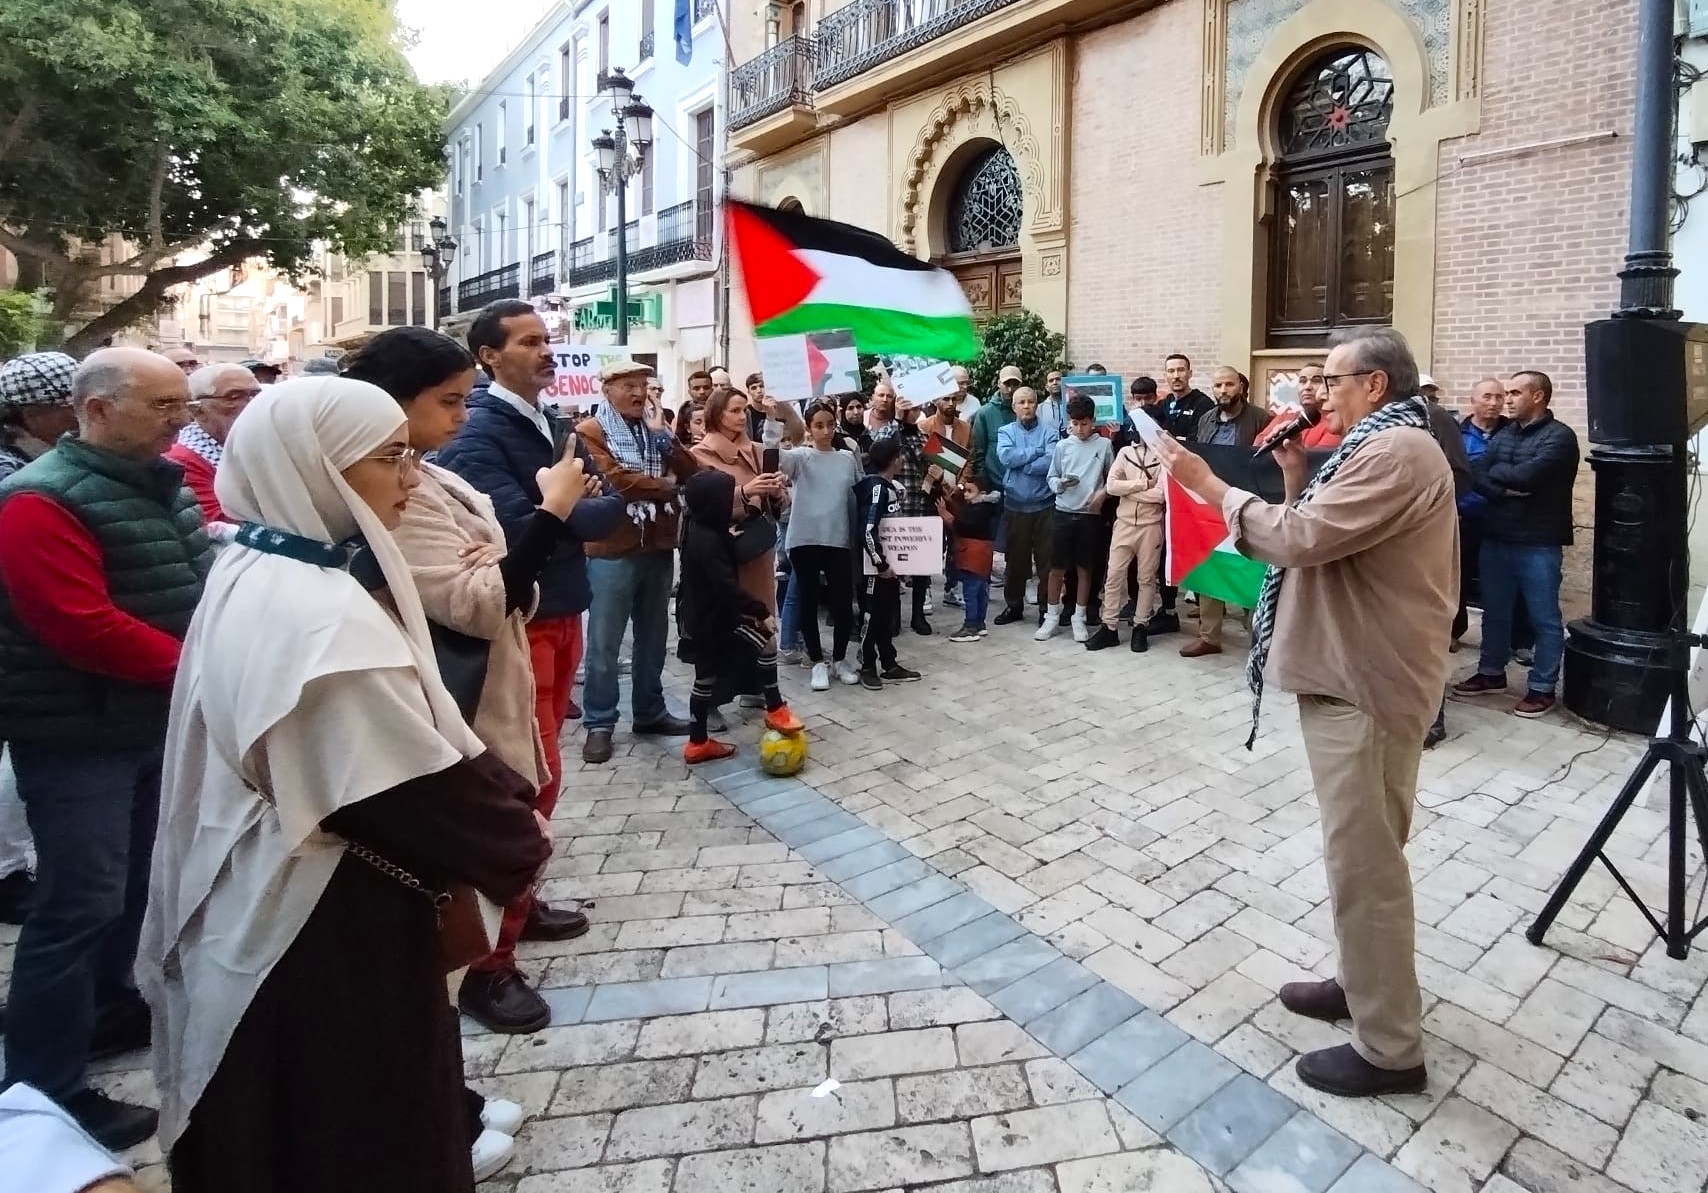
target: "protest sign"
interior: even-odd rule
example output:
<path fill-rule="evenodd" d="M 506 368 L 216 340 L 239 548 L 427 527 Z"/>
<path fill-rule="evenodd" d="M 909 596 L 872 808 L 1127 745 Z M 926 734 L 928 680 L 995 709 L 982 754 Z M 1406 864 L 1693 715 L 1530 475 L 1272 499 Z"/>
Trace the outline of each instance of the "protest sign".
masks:
<path fill-rule="evenodd" d="M 1095 407 L 1094 419 L 1098 425 L 1119 423 L 1123 416 L 1123 381 L 1120 376 L 1107 374 L 1090 374 L 1064 377 L 1061 381 L 1061 391 L 1063 402 L 1063 418 L 1065 423 L 1065 403 L 1075 397 L 1090 397 Z"/>
<path fill-rule="evenodd" d="M 547 345 L 555 361 L 555 380 L 540 396 L 542 401 L 566 407 L 578 407 L 584 411 L 592 411 L 602 398 L 598 371 L 609 361 L 623 359 L 627 356 L 627 349 L 615 347 L 600 347 L 563 343 Z"/>
<path fill-rule="evenodd" d="M 891 384 L 898 396 L 919 405 L 956 394 L 959 389 L 949 363 L 927 358 L 900 356 L 885 358 Z"/>
<path fill-rule="evenodd" d="M 857 351 L 852 333 L 846 330 L 832 330 L 800 334 L 758 338 L 757 346 L 767 394 L 785 400 L 804 401 L 860 391 Z"/>
<path fill-rule="evenodd" d="M 878 524 L 878 538 L 892 571 L 898 575 L 934 575 L 943 567 L 943 523 L 939 517 L 904 517 L 900 518 L 886 518 Z M 869 558 L 863 554 L 866 575 L 875 575 L 876 571 Z"/>

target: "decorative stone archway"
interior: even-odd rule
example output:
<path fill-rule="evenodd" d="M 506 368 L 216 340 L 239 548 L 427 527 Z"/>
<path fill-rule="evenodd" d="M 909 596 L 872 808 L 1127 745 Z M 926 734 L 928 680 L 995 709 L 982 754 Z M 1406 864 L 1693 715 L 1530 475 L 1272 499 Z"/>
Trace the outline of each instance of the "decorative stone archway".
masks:
<path fill-rule="evenodd" d="M 1065 145 L 1068 86 L 1065 45 L 1058 41 L 1032 55 L 899 104 L 890 110 L 891 177 L 897 180 L 899 192 L 892 208 L 890 236 L 906 251 L 929 260 L 946 253 L 946 209 L 967 156 L 990 144 L 1001 144 L 1013 158 L 1023 184 L 1025 212 L 1019 244 L 1025 305 L 1056 330 L 1065 330 L 1067 310 Z"/>
<path fill-rule="evenodd" d="M 1409 339 L 1422 367 L 1428 369 L 1434 334 L 1436 175 L 1442 142 L 1476 132 L 1480 123 L 1481 8 L 1474 0 L 1459 0 L 1454 9 L 1451 61 L 1436 61 L 1415 16 L 1395 0 L 1310 0 L 1273 27 L 1243 73 L 1229 124 L 1223 129 L 1220 120 L 1227 56 L 1209 43 L 1226 34 L 1214 25 L 1226 15 L 1228 0 L 1208 0 L 1206 7 L 1206 112 L 1202 182 L 1222 184 L 1224 205 L 1223 297 L 1225 313 L 1223 359 L 1248 362 L 1255 386 L 1319 353 L 1269 350 L 1264 339 L 1276 104 L 1299 69 L 1319 52 L 1336 45 L 1361 45 L 1383 56 L 1395 83 L 1395 104 L 1388 132 L 1395 167 L 1395 287 L 1393 325 Z"/>

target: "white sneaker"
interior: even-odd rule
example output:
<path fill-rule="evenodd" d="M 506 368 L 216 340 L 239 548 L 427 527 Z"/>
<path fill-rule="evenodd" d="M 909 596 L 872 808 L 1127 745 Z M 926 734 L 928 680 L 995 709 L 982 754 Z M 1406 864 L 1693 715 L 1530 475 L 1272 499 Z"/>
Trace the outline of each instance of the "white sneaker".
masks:
<path fill-rule="evenodd" d="M 1059 629 L 1059 612 L 1047 611 L 1043 622 L 1037 629 L 1034 635 L 1034 640 L 1041 642 L 1051 639 Z"/>
<path fill-rule="evenodd" d="M 480 1182 L 492 1176 L 507 1166 L 514 1157 L 515 1145 L 511 1137 L 491 1128 L 486 1128 L 478 1137 L 471 1149 L 475 1182 Z"/>
<path fill-rule="evenodd" d="M 513 1137 L 518 1133 L 527 1116 L 523 1107 L 511 1101 L 502 1099 L 486 1099 L 480 1117 L 483 1127 Z"/>
<path fill-rule="evenodd" d="M 812 691 L 827 691 L 830 686 L 830 672 L 828 664 L 821 662 L 812 665 L 810 685 Z"/>
<path fill-rule="evenodd" d="M 850 662 L 844 660 L 834 663 L 834 669 L 837 680 L 846 685 L 858 685 L 860 681 L 859 676 L 859 669 Z"/>
<path fill-rule="evenodd" d="M 1076 614 L 1071 618 L 1071 628 L 1073 640 L 1077 643 L 1086 643 L 1089 638 L 1088 622 L 1083 616 Z"/>

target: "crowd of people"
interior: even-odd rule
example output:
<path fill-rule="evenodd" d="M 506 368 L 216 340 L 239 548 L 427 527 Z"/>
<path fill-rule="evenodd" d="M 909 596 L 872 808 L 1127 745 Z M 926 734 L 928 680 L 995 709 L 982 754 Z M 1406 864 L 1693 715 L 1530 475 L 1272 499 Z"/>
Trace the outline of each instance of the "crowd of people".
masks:
<path fill-rule="evenodd" d="M 1468 698 L 1505 691 L 1512 653 L 1534 645 L 1520 716 L 1551 708 L 1563 641 L 1558 592 L 1578 456 L 1575 434 L 1550 414 L 1550 379 L 1534 370 L 1477 383 L 1461 420 L 1388 342 L 1368 335 L 1297 374 L 1304 433 L 1275 452 L 1297 506 L 1259 512 L 1182 455 L 1187 444 L 1260 446 L 1301 414 L 1261 408 L 1237 369 L 1215 368 L 1205 395 L 1184 355 L 1132 381 L 1118 426 L 1049 371 L 1039 391 L 1011 364 L 983 400 L 957 365 L 954 394 L 911 403 L 890 384 L 797 408 L 717 368 L 694 373 L 675 409 L 650 367 L 629 359 L 604 366 L 598 410 L 575 422 L 541 399 L 555 377 L 546 324 L 530 304 L 507 299 L 479 312 L 463 345 L 422 327 L 386 330 L 328 372 L 280 381 L 263 370 L 129 348 L 23 355 L 0 366 L 0 717 L 16 794 L 0 785 L 0 915 L 21 925 L 4 1025 L 6 1079 L 33 1087 L 114 1150 L 159 1134 L 177 1189 L 465 1189 L 507 1162 L 522 1110 L 464 1089 L 455 1008 L 500 1033 L 538 1032 L 552 1011 L 515 962 L 519 940 L 570 940 L 589 929 L 584 914 L 539 899 L 568 721 L 582 720 L 582 762 L 605 765 L 617 750 L 625 643 L 630 735 L 678 739 L 690 765 L 730 756 L 728 703 L 762 709 L 766 728 L 799 733 L 778 669 L 803 664 L 811 691 L 919 681 L 901 659 L 903 634 L 933 635 L 934 596 L 960 619 L 949 640 L 970 646 L 1017 622 L 1045 642 L 1065 628 L 1090 651 L 1181 632 L 1188 602 L 1163 576 L 1165 473 L 1224 507 L 1258 557 L 1302 573 L 1283 602 L 1249 611 L 1258 688 L 1272 637 L 1281 686 L 1367 704 L 1393 695 L 1332 687 L 1299 638 L 1358 639 L 1302 611 L 1300 591 L 1343 603 L 1350 589 L 1387 583 L 1327 553 L 1329 542 L 1392 571 L 1404 545 L 1375 549 L 1413 507 L 1370 529 L 1382 451 L 1335 475 L 1374 419 L 1429 433 L 1392 440 L 1425 486 L 1447 477 L 1452 523 L 1427 518 L 1428 554 L 1458 536 L 1461 575 L 1434 627 L 1442 574 L 1416 578 L 1415 635 L 1390 645 L 1408 673 L 1404 714 L 1376 721 L 1417 746 L 1441 732 L 1446 648 L 1483 607 L 1480 662 L 1453 692 Z M 1351 1005 L 1365 1062 L 1409 1073 L 1418 1066 L 1414 1015 L 1389 997 L 1398 940 L 1359 952 L 1343 932 L 1345 992 L 1294 992 L 1307 1015 Z M 88 1084 L 89 1062 L 154 1044 L 160 1111 L 110 1097 Z M 886 524 L 906 517 L 943 523 L 943 564 L 903 576 Z M 1220 654 L 1228 609 L 1202 594 L 1184 657 Z M 694 668 L 686 717 L 671 710 L 662 685 L 674 602 L 678 654 Z M 1330 859 L 1337 918 L 1372 899 Z M 1368 777 L 1350 762 L 1318 771 L 1318 793 L 1347 792 Z M 1346 811 L 1378 854 L 1405 842 Z M 1350 626 L 1393 637 L 1393 611 Z M 1331 453 L 1314 480 L 1303 471 L 1306 449 Z"/>

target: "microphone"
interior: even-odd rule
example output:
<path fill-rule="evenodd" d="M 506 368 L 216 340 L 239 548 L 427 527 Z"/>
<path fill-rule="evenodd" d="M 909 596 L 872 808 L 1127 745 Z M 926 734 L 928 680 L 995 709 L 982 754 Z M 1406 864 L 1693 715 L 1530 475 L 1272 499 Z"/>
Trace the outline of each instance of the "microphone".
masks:
<path fill-rule="evenodd" d="M 1307 430 L 1320 422 L 1320 413 L 1304 409 L 1297 417 L 1285 424 L 1260 447 L 1253 454 L 1254 460 L 1274 451 L 1280 444 L 1298 437 Z"/>

